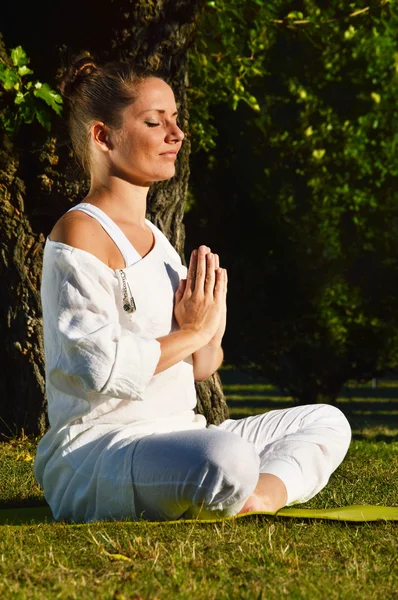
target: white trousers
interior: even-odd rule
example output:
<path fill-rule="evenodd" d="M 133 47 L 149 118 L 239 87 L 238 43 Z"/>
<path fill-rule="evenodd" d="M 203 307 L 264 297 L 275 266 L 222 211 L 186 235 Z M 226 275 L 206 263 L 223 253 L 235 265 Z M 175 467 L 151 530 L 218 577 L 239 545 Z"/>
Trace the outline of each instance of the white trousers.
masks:
<path fill-rule="evenodd" d="M 349 447 L 351 436 L 351 430 L 347 420 L 340 410 L 330 405 L 308 405 L 288 409 L 278 410 L 238 420 L 228 419 L 217 426 L 212 425 L 202 430 L 183 431 L 150 435 L 137 441 L 132 460 L 132 472 L 136 517 L 151 520 L 172 520 L 182 518 L 209 518 L 213 516 L 231 516 L 237 514 L 257 485 L 260 473 L 269 473 L 281 478 L 287 489 L 287 505 L 305 502 L 318 493 L 327 483 L 331 474 L 341 463 Z"/>

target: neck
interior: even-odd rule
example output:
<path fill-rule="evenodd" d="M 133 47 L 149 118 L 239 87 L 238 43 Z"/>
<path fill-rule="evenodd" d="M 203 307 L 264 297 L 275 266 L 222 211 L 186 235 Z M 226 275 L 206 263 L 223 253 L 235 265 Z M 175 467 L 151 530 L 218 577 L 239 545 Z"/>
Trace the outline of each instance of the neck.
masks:
<path fill-rule="evenodd" d="M 100 181 L 92 176 L 90 190 L 84 200 L 85 201 L 97 206 L 103 210 L 114 220 L 118 222 L 128 221 L 144 228 L 146 227 L 145 220 L 147 205 L 147 195 L 149 190 L 149 186 L 142 186 L 134 184 L 115 176 L 111 176 L 105 181 Z"/>

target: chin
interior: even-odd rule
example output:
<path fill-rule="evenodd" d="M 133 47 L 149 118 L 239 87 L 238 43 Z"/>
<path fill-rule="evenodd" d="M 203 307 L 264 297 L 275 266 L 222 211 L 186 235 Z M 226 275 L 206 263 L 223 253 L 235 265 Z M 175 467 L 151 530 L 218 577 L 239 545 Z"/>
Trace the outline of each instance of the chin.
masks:
<path fill-rule="evenodd" d="M 173 177 L 174 176 L 176 171 L 174 167 L 173 168 L 166 171 L 162 171 L 161 173 L 157 173 L 152 180 L 154 182 L 165 181 Z"/>

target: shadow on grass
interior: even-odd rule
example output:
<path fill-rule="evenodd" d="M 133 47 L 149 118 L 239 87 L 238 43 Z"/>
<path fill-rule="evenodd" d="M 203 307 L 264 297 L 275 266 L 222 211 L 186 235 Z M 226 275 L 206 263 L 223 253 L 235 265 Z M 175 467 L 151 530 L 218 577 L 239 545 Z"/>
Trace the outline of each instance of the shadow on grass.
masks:
<path fill-rule="evenodd" d="M 398 441 L 398 381 L 379 382 L 377 387 L 369 387 L 369 384 L 345 387 L 335 404 L 345 415 L 349 421 L 353 431 L 353 440 L 381 441 L 389 443 Z M 299 402 L 293 398 L 286 396 L 277 388 L 270 389 L 269 383 L 265 379 L 237 371 L 227 370 L 220 373 L 225 392 L 228 405 L 232 413 L 231 418 L 238 419 L 276 409 L 282 409 L 299 406 Z"/>
<path fill-rule="evenodd" d="M 289 408 L 300 405 L 298 403 L 290 399 L 275 400 L 271 398 L 263 398 L 256 400 L 251 400 L 249 395 L 247 399 L 242 397 L 242 393 L 239 400 L 231 398 L 229 394 L 226 395 L 227 402 L 229 407 L 234 409 L 238 408 L 242 409 L 242 418 L 248 415 L 247 409 L 253 408 L 258 410 L 258 414 L 271 410 L 275 410 Z"/>
<path fill-rule="evenodd" d="M 378 387 L 374 388 L 366 387 L 344 387 L 341 393 L 340 397 L 345 397 L 350 398 L 354 397 L 367 398 L 378 398 L 391 399 L 392 403 L 394 400 L 398 401 L 398 381 L 396 387 Z"/>
<path fill-rule="evenodd" d="M 398 414 L 388 414 L 388 410 L 392 409 L 391 404 L 366 403 L 350 402 L 338 402 L 334 405 L 341 410 L 347 418 L 353 431 L 353 440 L 383 441 L 389 443 L 398 441 L 398 434 L 393 432 L 391 434 L 378 431 L 385 428 L 389 430 L 398 431 Z M 254 401 L 249 399 L 230 400 L 227 394 L 227 400 L 229 408 L 234 410 L 230 418 L 237 419 L 248 417 L 248 412 L 252 415 L 267 412 L 271 410 L 289 408 L 300 405 L 292 401 L 286 400 L 276 401 L 271 398 L 265 398 L 261 400 Z M 373 428 L 375 433 L 369 433 Z M 366 414 L 357 414 L 365 411 Z M 383 410 L 383 414 L 377 412 Z"/>
<path fill-rule="evenodd" d="M 356 405 L 352 410 L 347 404 L 337 403 L 336 406 L 344 413 L 348 420 L 353 431 L 352 440 L 363 440 L 375 442 L 385 442 L 387 443 L 398 442 L 398 433 L 387 433 L 371 432 L 372 429 L 380 430 L 378 429 L 398 430 L 398 415 L 390 415 L 373 413 L 362 416 L 355 415 Z M 250 416 L 276 409 L 290 408 L 298 405 L 291 402 L 278 402 L 278 406 L 272 399 L 266 399 L 263 401 L 247 401 L 243 400 L 239 401 L 229 401 L 227 396 L 228 407 L 234 411 L 230 418 L 237 419 L 248 417 L 248 409 L 255 408 L 255 412 L 250 411 Z"/>
<path fill-rule="evenodd" d="M 44 507 L 48 505 L 44 498 L 37 498 L 37 496 L 31 495 L 33 496 L 28 496 L 21 500 L 17 498 L 11 498 L 8 500 L 0 500 L 0 509 L 26 508 Z"/>
<path fill-rule="evenodd" d="M 353 440 L 362 440 L 374 442 L 380 442 L 389 443 L 398 442 L 398 436 L 397 434 L 393 435 L 383 434 L 376 434 L 371 437 L 365 435 L 354 433 L 352 437 Z"/>

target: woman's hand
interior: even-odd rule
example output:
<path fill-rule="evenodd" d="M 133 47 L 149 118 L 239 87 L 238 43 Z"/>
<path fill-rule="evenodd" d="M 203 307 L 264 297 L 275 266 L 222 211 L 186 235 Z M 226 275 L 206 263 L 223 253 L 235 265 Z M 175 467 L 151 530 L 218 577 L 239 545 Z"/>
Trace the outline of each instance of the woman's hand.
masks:
<path fill-rule="evenodd" d="M 216 347 L 221 346 L 222 339 L 224 335 L 226 327 L 227 311 L 226 297 L 227 293 L 227 286 L 228 282 L 227 273 L 226 269 L 224 269 L 225 273 L 225 295 L 223 304 L 221 317 L 219 326 L 213 338 L 209 341 L 209 346 Z M 214 254 L 214 268 L 217 270 L 220 266 L 218 254 Z"/>
<path fill-rule="evenodd" d="M 225 330 L 226 312 L 226 299 L 227 279 L 226 270 L 220 268 L 218 256 L 212 254 L 207 246 L 202 246 L 192 252 L 186 280 L 181 280 L 180 285 L 175 295 L 175 305 L 174 314 L 180 329 L 191 330 L 202 335 L 203 345 L 219 343 Z"/>

